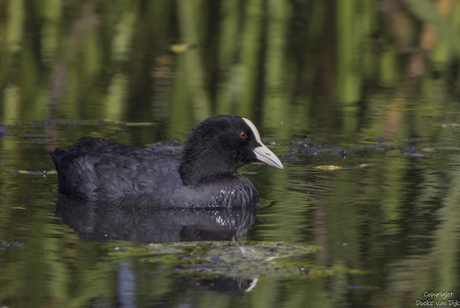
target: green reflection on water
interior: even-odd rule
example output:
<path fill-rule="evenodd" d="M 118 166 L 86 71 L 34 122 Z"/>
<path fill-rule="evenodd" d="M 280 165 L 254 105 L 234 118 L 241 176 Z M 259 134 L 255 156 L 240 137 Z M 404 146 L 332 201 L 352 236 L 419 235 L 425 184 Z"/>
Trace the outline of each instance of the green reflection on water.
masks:
<path fill-rule="evenodd" d="M 423 291 L 458 291 L 458 228 L 459 104 L 458 27 L 460 23 L 460 4 L 453 1 L 397 1 L 394 7 L 387 1 L 234 1 L 44 1 L 5 0 L 0 3 L 0 102 L 0 133 L 8 132 L 0 141 L 0 305 L 11 307 L 69 306 L 76 307 L 120 305 L 122 273 L 132 273 L 138 306 L 191 304 L 204 307 L 222 303 L 226 306 L 265 307 L 345 306 L 359 302 L 371 307 L 392 306 L 413 306 L 416 299 L 423 299 Z M 208 116 L 221 113 L 246 115 L 257 124 L 263 138 L 274 138 L 273 151 L 287 156 L 292 147 L 283 145 L 310 137 L 320 145 L 335 145 L 329 152 L 296 153 L 297 162 L 286 162 L 284 171 L 251 165 L 244 168 L 263 200 L 256 222 L 246 235 L 247 241 L 285 241 L 304 246 L 312 243 L 323 248 L 302 261 L 318 266 L 379 272 L 370 276 L 345 272 L 328 278 L 297 280 L 264 276 L 249 294 L 223 294 L 180 278 L 159 273 L 175 270 L 168 262 L 138 262 L 128 257 L 115 264 L 104 261 L 108 256 L 105 244 L 85 240 L 54 216 L 56 176 L 39 174 L 54 169 L 48 154 L 55 146 L 65 147 L 85 134 L 143 147 L 148 143 L 186 137 L 196 123 Z M 402 148 L 386 152 L 365 148 L 349 154 L 346 160 L 332 154 L 337 150 L 377 144 L 378 135 L 388 139 L 382 144 Z M 369 164 L 367 168 L 315 169 L 320 166 L 348 167 Z M 79 122 L 77 126 L 69 122 L 44 122 L 53 118 Z M 412 145 L 417 147 L 414 157 L 403 149 Z M 172 51 L 175 44 L 187 47 L 180 52 Z M 134 250 L 146 243 L 131 242 Z M 108 120 L 102 126 L 94 120 Z M 46 138 L 31 137 L 26 134 L 42 135 Z"/>

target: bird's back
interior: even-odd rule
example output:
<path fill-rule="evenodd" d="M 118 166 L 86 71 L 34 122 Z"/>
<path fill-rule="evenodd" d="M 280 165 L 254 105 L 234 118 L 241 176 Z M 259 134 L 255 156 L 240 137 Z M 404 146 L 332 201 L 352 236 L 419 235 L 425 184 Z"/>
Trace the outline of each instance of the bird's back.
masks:
<path fill-rule="evenodd" d="M 111 200 L 133 195 L 151 195 L 157 193 L 158 187 L 173 188 L 181 185 L 179 170 L 180 166 L 180 157 L 158 153 L 112 142 L 100 138 L 86 137 L 81 139 L 67 150 L 57 149 L 51 154 L 58 173 L 58 185 L 60 193 L 70 194 L 78 198 L 89 200 Z"/>

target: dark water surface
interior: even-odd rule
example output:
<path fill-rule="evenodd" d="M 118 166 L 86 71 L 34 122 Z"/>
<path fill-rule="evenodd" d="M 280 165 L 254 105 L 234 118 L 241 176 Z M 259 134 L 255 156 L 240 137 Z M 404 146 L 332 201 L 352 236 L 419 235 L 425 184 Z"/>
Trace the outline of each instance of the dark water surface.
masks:
<path fill-rule="evenodd" d="M 9 126 L 1 142 L 0 262 L 1 305 L 8 307 L 209 307 L 217 306 L 268 307 L 351 307 L 358 302 L 372 307 L 389 306 L 415 306 L 416 300 L 426 300 L 425 292 L 452 291 L 455 298 L 458 285 L 459 189 L 460 150 L 457 146 L 460 136 L 460 127 L 453 125 L 445 126 L 435 118 L 430 123 L 443 132 L 434 140 L 432 135 L 394 140 L 372 137 L 333 136 L 335 143 L 329 143 L 330 135 L 318 133 L 306 139 L 266 140 L 284 160 L 285 171 L 262 165 L 245 166 L 242 171 L 256 186 L 263 200 L 259 207 L 222 210 L 169 211 L 125 205 L 97 205 L 59 197 L 56 191 L 56 174 L 42 174 L 54 169 L 48 153 L 52 148 L 69 144 L 71 140 L 54 140 L 47 131 L 70 131 L 79 135 L 104 133 L 116 140 L 125 136 L 132 140 L 144 130 L 157 127 L 134 127 L 124 124 L 108 124 L 98 121 L 75 124 L 48 122 L 27 123 Z M 155 144 L 160 150 L 177 151 L 181 148 L 170 142 Z"/>

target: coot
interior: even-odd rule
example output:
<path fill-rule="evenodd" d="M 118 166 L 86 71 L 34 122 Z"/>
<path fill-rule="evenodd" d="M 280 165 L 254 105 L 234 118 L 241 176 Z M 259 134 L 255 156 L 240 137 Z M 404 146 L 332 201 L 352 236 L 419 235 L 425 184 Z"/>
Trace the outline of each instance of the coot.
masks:
<path fill-rule="evenodd" d="M 237 116 L 217 116 L 208 119 L 197 125 L 185 144 L 182 157 L 158 153 L 93 137 L 82 137 L 66 151 L 58 148 L 51 154 L 58 174 L 58 189 L 60 193 L 68 194 L 81 199 L 96 201 L 134 200 L 138 199 L 149 200 L 149 204 L 162 207 L 223 207 L 256 204 L 260 201 L 257 191 L 251 182 L 237 172 L 238 168 L 248 163 L 259 161 L 283 170 L 283 165 L 276 155 L 263 144 L 257 129 L 250 120 Z"/>

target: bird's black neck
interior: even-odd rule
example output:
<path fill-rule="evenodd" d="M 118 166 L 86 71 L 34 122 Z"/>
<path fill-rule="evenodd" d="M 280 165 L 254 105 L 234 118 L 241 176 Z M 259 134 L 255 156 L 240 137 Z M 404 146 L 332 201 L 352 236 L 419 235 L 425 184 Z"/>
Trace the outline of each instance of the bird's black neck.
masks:
<path fill-rule="evenodd" d="M 235 166 L 232 167 L 222 163 L 214 163 L 211 161 L 206 161 L 198 159 L 193 161 L 183 159 L 180 168 L 180 172 L 183 183 L 188 186 L 198 186 L 205 185 L 209 183 L 235 177 L 239 175 Z"/>

